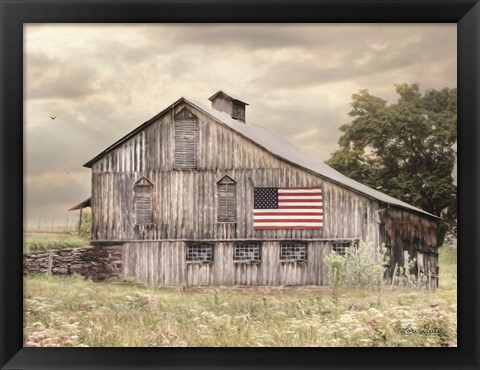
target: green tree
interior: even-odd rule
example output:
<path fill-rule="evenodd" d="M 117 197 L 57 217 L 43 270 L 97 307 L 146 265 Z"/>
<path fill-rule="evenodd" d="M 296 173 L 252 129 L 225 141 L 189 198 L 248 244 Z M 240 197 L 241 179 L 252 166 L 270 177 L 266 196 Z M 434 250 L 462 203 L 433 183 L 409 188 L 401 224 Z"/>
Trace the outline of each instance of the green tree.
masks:
<path fill-rule="evenodd" d="M 351 123 L 341 126 L 342 135 L 339 141 L 340 149 L 333 153 L 327 164 L 344 174 L 364 184 L 402 200 L 431 213 L 442 217 L 452 229 L 456 230 L 456 186 L 451 174 L 456 160 L 457 88 L 444 88 L 440 90 L 427 90 L 422 96 L 418 83 L 394 85 L 399 98 L 397 102 L 390 105 L 383 99 L 372 95 L 365 88 L 352 96 Z"/>

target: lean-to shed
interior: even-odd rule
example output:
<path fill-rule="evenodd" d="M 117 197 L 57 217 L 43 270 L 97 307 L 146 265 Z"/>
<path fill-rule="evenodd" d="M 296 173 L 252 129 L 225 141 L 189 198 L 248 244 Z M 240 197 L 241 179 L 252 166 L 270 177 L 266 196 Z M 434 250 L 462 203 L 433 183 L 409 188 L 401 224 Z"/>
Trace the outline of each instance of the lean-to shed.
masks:
<path fill-rule="evenodd" d="M 311 157 L 279 135 L 246 119 L 246 103 L 221 91 L 211 97 L 211 108 L 182 97 L 85 164 L 92 170 L 92 245 L 123 245 L 123 273 L 154 285 L 327 285 L 327 273 L 324 258 L 332 249 L 340 253 L 366 239 L 376 246 L 387 245 L 390 256 L 387 278 L 391 276 L 396 265 L 403 265 L 407 254 L 417 259 L 417 270 L 430 277 L 432 287 L 438 284 L 437 250 L 443 241 L 443 232 L 438 217 L 359 183 L 344 176 L 322 162 Z"/>

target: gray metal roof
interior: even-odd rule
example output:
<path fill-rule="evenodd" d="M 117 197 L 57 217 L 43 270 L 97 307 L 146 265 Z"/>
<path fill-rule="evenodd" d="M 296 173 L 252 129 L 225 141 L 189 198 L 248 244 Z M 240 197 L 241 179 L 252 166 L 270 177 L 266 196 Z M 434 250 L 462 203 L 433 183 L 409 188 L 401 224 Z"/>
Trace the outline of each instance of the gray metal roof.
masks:
<path fill-rule="evenodd" d="M 299 166 L 331 181 L 357 192 L 386 204 L 392 205 L 411 210 L 439 219 L 439 217 L 411 205 L 360 183 L 342 174 L 323 162 L 309 155 L 274 131 L 250 122 L 243 122 L 233 119 L 229 114 L 219 111 L 190 99 L 185 98 L 181 98 L 152 118 L 113 144 L 83 166 L 90 167 L 97 161 L 113 150 L 118 146 L 154 122 L 162 115 L 166 112 L 170 111 L 173 106 L 177 105 L 183 101 L 191 105 L 225 125 L 256 144 L 278 157 L 286 161 Z"/>

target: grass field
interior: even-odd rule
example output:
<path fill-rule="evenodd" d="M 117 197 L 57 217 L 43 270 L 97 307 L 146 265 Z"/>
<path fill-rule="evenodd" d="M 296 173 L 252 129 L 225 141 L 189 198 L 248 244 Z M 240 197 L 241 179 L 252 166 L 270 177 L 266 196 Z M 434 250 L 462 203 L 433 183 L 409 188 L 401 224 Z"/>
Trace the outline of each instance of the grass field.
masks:
<path fill-rule="evenodd" d="M 85 238 L 77 236 L 73 231 L 53 231 L 49 230 L 47 231 L 29 231 L 24 233 L 23 252 L 26 253 L 38 251 L 45 251 L 51 249 L 57 249 L 78 247 L 89 244 L 89 240 Z"/>
<path fill-rule="evenodd" d="M 248 289 L 216 288 L 197 288 L 184 291 L 168 288 L 148 288 L 130 280 L 95 283 L 79 277 L 64 278 L 40 276 L 26 276 L 24 283 L 24 342 L 26 346 L 154 346 L 342 346 L 456 346 L 457 324 L 456 277 L 456 248 L 441 247 L 440 252 L 440 286 L 435 292 L 384 288 L 380 291 L 364 290 L 342 291 L 338 300 L 332 299 L 329 289 L 320 287 L 296 288 L 254 288 Z"/>

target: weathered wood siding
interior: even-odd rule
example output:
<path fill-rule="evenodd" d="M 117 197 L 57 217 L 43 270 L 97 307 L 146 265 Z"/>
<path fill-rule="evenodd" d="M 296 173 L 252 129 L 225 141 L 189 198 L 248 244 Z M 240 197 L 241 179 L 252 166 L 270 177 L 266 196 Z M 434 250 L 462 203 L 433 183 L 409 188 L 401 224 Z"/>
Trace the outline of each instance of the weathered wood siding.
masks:
<path fill-rule="evenodd" d="M 438 249 L 443 243 L 444 232 L 440 229 L 440 225 L 436 220 L 426 217 L 401 209 L 388 208 L 382 217 L 384 222 L 380 228 L 381 240 L 389 248 L 390 265 L 387 273 L 391 277 L 396 266 L 404 266 L 407 257 L 416 259 L 416 273 L 420 272 L 431 278 L 431 286 L 437 286 L 439 269 L 438 266 Z"/>
<path fill-rule="evenodd" d="M 309 242 L 307 248 L 307 262 L 283 262 L 279 260 L 280 242 L 263 242 L 261 248 L 261 263 L 239 263 L 233 261 L 234 242 L 219 242 L 214 244 L 214 263 L 187 263 L 185 255 L 186 244 L 182 242 L 139 242 L 124 244 L 124 276 L 134 276 L 147 284 L 156 285 L 196 286 L 201 285 L 327 285 L 327 269 L 323 261 L 324 257 L 330 252 L 332 246 L 327 242 Z"/>
<path fill-rule="evenodd" d="M 140 242 L 138 243 L 129 243 L 124 245 L 124 249 L 123 272 L 124 276 L 134 276 L 143 282 L 154 286 L 163 285 L 179 286 L 183 285 L 186 269 L 184 242 L 171 242 L 167 243 L 157 242 Z"/>
<path fill-rule="evenodd" d="M 184 171 L 128 173 L 109 173 L 93 174 L 92 210 L 93 214 L 92 236 L 93 240 L 136 240 L 183 239 L 291 238 L 369 238 L 373 242 L 378 242 L 373 210 L 377 208 L 376 203 L 339 187 L 308 174 L 301 174 L 293 169 L 289 171 L 267 170 L 244 170 L 188 172 Z M 248 179 L 253 177 L 264 186 L 321 186 L 324 194 L 324 228 L 320 230 L 253 230 L 253 187 Z M 153 225 L 135 225 L 133 214 L 133 184 L 143 175 L 153 183 Z M 236 223 L 217 223 L 217 181 L 226 174 L 236 181 L 237 198 Z"/>
<path fill-rule="evenodd" d="M 212 107 L 215 109 L 225 112 L 230 115 L 232 115 L 233 111 L 233 103 L 224 96 L 222 95 L 218 95 L 212 102 Z"/>
<path fill-rule="evenodd" d="M 294 238 L 353 238 L 368 239 L 377 244 L 379 236 L 374 211 L 379 208 L 377 202 L 365 197 L 273 156 L 258 146 L 200 112 L 190 108 L 198 118 L 197 168 L 193 170 L 174 170 L 174 131 L 171 114 L 167 114 L 93 165 L 92 188 L 93 240 L 122 240 L 202 239 L 271 238 L 277 239 Z M 253 182 L 257 187 L 280 186 L 286 187 L 321 186 L 324 198 L 324 228 L 320 230 L 253 230 Z M 133 184 L 143 176 L 153 183 L 153 225 L 143 226 L 134 224 L 133 210 Z M 217 196 L 216 185 L 226 174 L 236 182 L 237 199 L 236 208 L 237 221 L 233 223 L 217 223 Z M 184 108 L 182 104 L 175 108 L 176 113 Z"/>

